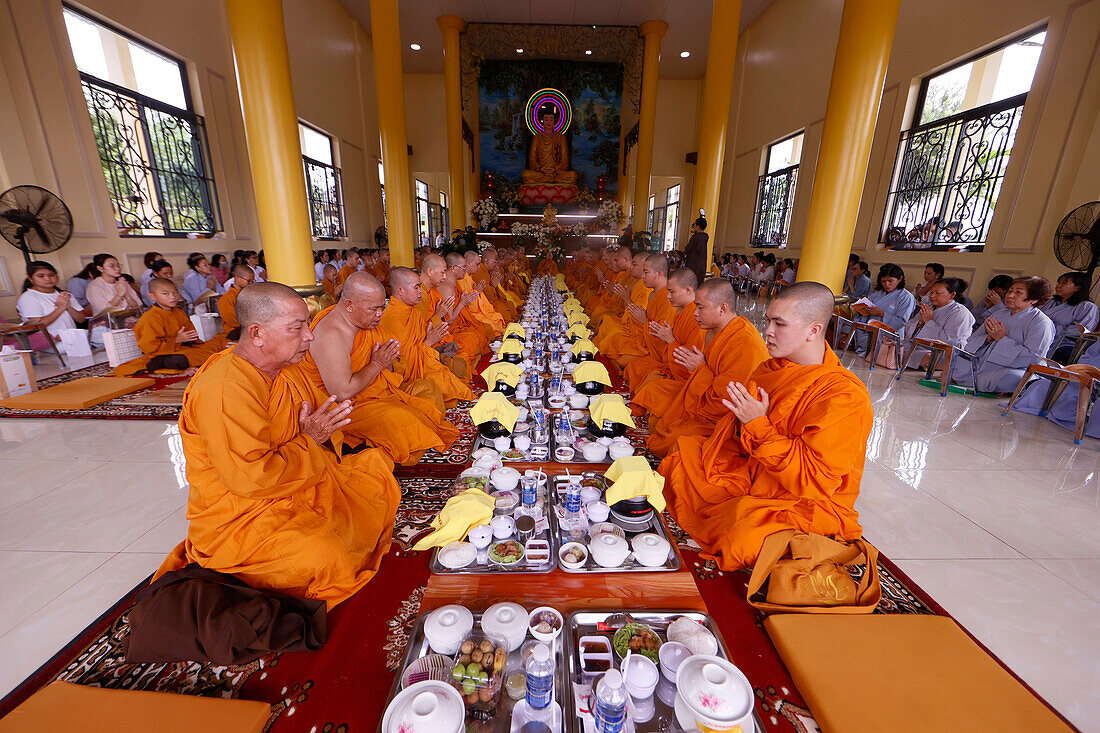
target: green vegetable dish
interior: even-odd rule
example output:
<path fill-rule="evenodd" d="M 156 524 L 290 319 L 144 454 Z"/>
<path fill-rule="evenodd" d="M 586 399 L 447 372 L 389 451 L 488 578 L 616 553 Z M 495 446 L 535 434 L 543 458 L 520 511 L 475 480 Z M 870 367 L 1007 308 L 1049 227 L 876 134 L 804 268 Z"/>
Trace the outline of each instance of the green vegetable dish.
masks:
<path fill-rule="evenodd" d="M 615 652 L 621 657 L 625 657 L 629 651 L 636 654 L 641 654 L 655 662 L 659 662 L 658 657 L 658 652 L 661 642 L 655 632 L 647 625 L 636 623 L 628 623 L 616 632 L 612 641 Z"/>

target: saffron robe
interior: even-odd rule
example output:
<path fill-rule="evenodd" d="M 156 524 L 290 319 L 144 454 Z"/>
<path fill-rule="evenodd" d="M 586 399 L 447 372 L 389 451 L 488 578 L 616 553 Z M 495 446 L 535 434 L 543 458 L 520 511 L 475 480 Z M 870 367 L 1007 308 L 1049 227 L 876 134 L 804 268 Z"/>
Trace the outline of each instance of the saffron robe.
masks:
<path fill-rule="evenodd" d="M 337 279 L 337 283 L 342 284 L 346 281 L 348 277 L 359 270 L 354 266 L 345 264 L 338 272 Z"/>
<path fill-rule="evenodd" d="M 648 332 L 648 323 L 646 327 L 646 336 L 649 355 L 633 360 L 626 366 L 624 373 L 632 394 L 638 395 L 639 400 L 645 401 L 640 391 L 647 388 L 655 381 L 668 383 L 661 388 L 669 390 L 664 398 L 669 401 L 679 390 L 690 376 L 691 372 L 675 362 L 673 356 L 674 348 L 695 346 L 701 350 L 705 347 L 705 331 L 699 327 L 695 319 L 696 304 L 693 301 L 679 310 L 673 317 L 670 323 L 675 341 L 668 343 L 657 338 Z"/>
<path fill-rule="evenodd" d="M 470 365 L 475 365 L 482 354 L 487 353 L 489 341 L 481 324 L 471 319 L 467 307 L 450 326 L 450 332 L 443 343 L 456 343 L 459 347 L 459 354 Z M 432 319 L 444 296 L 437 288 L 432 288 L 423 293 L 420 307 L 426 319 Z"/>
<path fill-rule="evenodd" d="M 628 310 L 630 304 L 637 305 L 643 308 L 647 306 L 651 292 L 642 279 L 638 279 L 629 290 L 627 303 L 623 303 L 619 314 L 615 317 L 608 315 L 603 318 L 593 341 L 596 346 L 610 355 L 608 344 L 613 343 L 624 336 L 628 339 L 633 337 L 635 328 L 643 325 L 633 319 Z"/>
<path fill-rule="evenodd" d="M 236 315 L 235 307 L 236 301 L 242 289 L 230 286 L 218 299 L 217 305 L 218 311 L 222 321 L 223 331 L 227 336 L 232 331 L 239 328 L 239 322 Z"/>
<path fill-rule="evenodd" d="M 622 319 L 629 333 L 608 339 L 604 348 L 605 355 L 615 360 L 620 367 L 624 368 L 635 359 L 649 355 L 654 350 L 667 345 L 649 333 L 649 322 L 671 322 L 675 316 L 675 310 L 669 300 L 667 287 L 650 290 L 646 311 L 645 320 L 638 322 L 628 312 Z"/>
<path fill-rule="evenodd" d="M 219 334 L 209 341 L 177 344 L 175 340 L 179 329 L 194 330 L 194 325 L 188 316 L 180 308 L 166 309 L 159 306 L 155 306 L 140 316 L 134 327 L 134 331 L 138 346 L 143 351 L 143 356 L 124 363 L 114 369 L 113 375 L 123 377 L 135 374 L 145 369 L 149 361 L 154 357 L 179 354 L 185 356 L 190 367 L 199 367 L 212 355 L 225 348 L 227 343 L 224 334 Z"/>
<path fill-rule="evenodd" d="M 491 333 L 494 338 L 502 334 L 506 324 L 502 316 L 496 311 L 483 293 L 477 293 L 477 299 L 465 308 L 462 314 L 483 325 L 488 329 L 487 334 Z M 468 273 L 456 284 L 456 295 L 468 292 L 476 292 L 476 284 Z"/>
<path fill-rule="evenodd" d="M 623 304 L 619 296 L 615 294 L 614 290 L 610 288 L 601 293 L 594 301 L 590 301 L 586 306 L 586 311 L 590 317 L 590 322 L 589 326 L 593 331 L 597 331 L 604 317 L 609 316 L 613 317 L 617 314 L 616 309 L 620 308 Z M 625 270 L 618 273 L 612 273 L 609 277 L 610 283 L 622 285 L 629 293 L 635 282 L 629 270 Z"/>
<path fill-rule="evenodd" d="M 299 597 L 326 601 L 329 609 L 353 595 L 373 577 L 389 548 L 400 490 L 392 474 L 393 463 L 380 451 L 368 450 L 341 458 L 299 431 L 300 404 L 290 400 L 288 391 L 229 349 L 209 359 L 187 386 L 179 425 L 189 487 L 187 538 L 165 559 L 156 576 L 193 564 L 236 576 L 251 586 Z"/>
<path fill-rule="evenodd" d="M 325 294 L 334 300 L 338 300 L 339 296 L 336 292 L 337 283 L 322 278 L 321 284 Z"/>
<path fill-rule="evenodd" d="M 748 320 L 742 317 L 735 317 L 713 337 L 703 350 L 704 362 L 694 370 L 689 378 L 666 405 L 642 404 L 648 411 L 659 418 L 651 427 L 648 445 L 655 454 L 662 457 L 675 449 L 677 438 L 688 435 L 710 435 L 715 425 L 728 412 L 722 403 L 730 381 L 746 384 L 753 371 L 768 358 L 766 347 L 760 334 Z"/>
<path fill-rule="evenodd" d="M 438 390 L 433 394 L 410 388 L 421 387 L 420 383 L 411 383 L 408 390 L 403 388 L 402 377 L 390 369 L 385 369 L 353 399 L 351 422 L 332 435 L 331 441 L 338 451 L 344 444 L 354 447 L 363 444 L 384 450 L 394 462 L 402 464 L 416 463 L 424 451 L 430 448 L 442 451 L 452 445 L 458 434 L 457 428 L 445 419 Z M 307 354 L 301 363 L 285 367 L 278 378 L 287 380 L 293 399 L 299 402 L 308 401 L 316 405 L 325 401 L 329 395 L 312 354 Z M 352 373 L 361 370 L 369 363 L 375 343 L 384 343 L 390 336 L 379 328 L 357 331 L 349 357 Z M 332 311 L 332 306 L 320 312 L 310 325 L 314 329 Z"/>
<path fill-rule="evenodd" d="M 507 323 L 516 320 L 516 313 L 511 304 L 499 285 L 492 285 L 492 274 L 482 265 L 471 279 L 475 282 L 483 280 L 488 284 L 482 293 L 497 312 Z"/>
<path fill-rule="evenodd" d="M 396 298 L 391 298 L 383 313 L 380 326 L 389 338 L 397 339 L 401 345 L 401 352 L 394 364 L 394 370 L 403 376 L 405 382 L 428 380 L 439 386 L 444 404 L 451 405 L 460 400 L 473 400 L 474 396 L 468 385 L 461 380 L 440 361 L 438 351 L 424 343 L 428 324 L 419 310 Z"/>
<path fill-rule="evenodd" d="M 746 386 L 755 398 L 760 387 L 770 396 L 766 415 L 742 425 L 728 409 L 710 436 L 681 436 L 678 449 L 660 464 L 659 472 L 666 477 L 665 495 L 670 513 L 703 549 L 703 557 L 716 560 L 724 571 L 753 565 L 766 536 L 789 528 L 845 540 L 858 539 L 862 533 L 855 508 L 873 416 L 868 390 L 856 376 L 842 367 L 835 354 L 827 346 L 823 365 L 800 365 L 784 359 L 769 359 L 755 370 Z"/>

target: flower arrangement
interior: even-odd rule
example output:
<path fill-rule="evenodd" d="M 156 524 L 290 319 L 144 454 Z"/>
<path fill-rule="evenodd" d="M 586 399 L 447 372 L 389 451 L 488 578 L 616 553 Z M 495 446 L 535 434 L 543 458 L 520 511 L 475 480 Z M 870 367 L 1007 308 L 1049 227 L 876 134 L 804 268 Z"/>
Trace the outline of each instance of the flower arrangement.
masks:
<path fill-rule="evenodd" d="M 493 248 L 490 242 L 483 240 L 478 240 L 475 245 L 478 253 L 482 254 L 488 249 Z"/>
<path fill-rule="evenodd" d="M 621 226 L 624 219 L 624 214 L 622 206 L 617 199 L 607 199 L 602 202 L 597 210 L 595 221 L 596 226 L 601 229 L 613 231 L 617 231 Z"/>
<path fill-rule="evenodd" d="M 497 205 L 491 198 L 484 198 L 476 201 L 473 206 L 472 210 L 474 215 L 478 218 L 479 226 L 481 230 L 488 230 L 496 222 L 499 212 Z"/>

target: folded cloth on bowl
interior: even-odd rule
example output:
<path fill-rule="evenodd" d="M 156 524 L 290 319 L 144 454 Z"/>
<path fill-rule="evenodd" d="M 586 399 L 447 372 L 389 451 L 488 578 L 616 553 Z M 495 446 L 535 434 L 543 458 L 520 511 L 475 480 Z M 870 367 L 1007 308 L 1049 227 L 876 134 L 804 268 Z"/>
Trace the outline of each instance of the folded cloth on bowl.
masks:
<path fill-rule="evenodd" d="M 586 326 L 590 320 L 589 316 L 585 313 L 579 312 L 575 312 L 567 317 L 570 324 L 581 324 Z"/>
<path fill-rule="evenodd" d="M 615 460 L 604 475 L 610 485 L 606 492 L 605 500 L 608 505 L 613 505 L 617 502 L 645 495 L 650 505 L 659 512 L 664 510 L 666 503 L 663 493 L 665 478 L 650 467 L 648 460 L 642 456 L 630 456 Z"/>
<path fill-rule="evenodd" d="M 599 395 L 590 404 L 589 409 L 592 421 L 598 426 L 602 425 L 605 420 L 626 425 L 632 428 L 636 427 L 629 409 L 625 403 L 623 397 L 618 394 L 613 393 Z M 577 374 L 585 364 L 595 362 L 584 362 L 578 365 L 574 371 L 574 381 L 579 384 L 590 380 L 577 378 Z"/>
<path fill-rule="evenodd" d="M 495 499 L 480 489 L 470 488 L 450 498 L 440 512 L 431 522 L 434 531 L 417 542 L 412 549 L 416 551 L 421 551 L 434 547 L 441 547 L 464 539 L 472 527 L 490 523 L 495 505 Z"/>
<path fill-rule="evenodd" d="M 575 367 L 573 374 L 573 380 L 575 384 L 582 384 L 586 382 L 597 382 L 609 386 L 612 384 L 609 374 L 605 366 L 601 363 L 594 360 L 582 362 Z M 629 409 L 627 413 L 629 417 Z"/>
<path fill-rule="evenodd" d="M 523 370 L 519 365 L 503 361 L 490 364 L 481 374 L 491 391 L 497 382 L 503 382 L 512 387 L 517 386 L 523 375 Z"/>
<path fill-rule="evenodd" d="M 587 327 L 586 325 L 578 322 L 571 325 L 567 331 L 567 336 L 575 336 L 579 339 L 589 339 L 592 333 Z"/>
<path fill-rule="evenodd" d="M 506 354 L 521 354 L 524 347 L 524 343 L 516 339 L 509 339 L 505 338 L 497 351 L 497 355 L 502 357 Z"/>
<path fill-rule="evenodd" d="M 526 338 L 526 330 L 518 323 L 510 323 L 505 328 L 502 334 L 501 338 L 504 339 L 513 334 L 522 338 Z"/>
<path fill-rule="evenodd" d="M 486 392 L 480 397 L 475 405 L 471 408 L 470 413 L 471 421 L 477 426 L 495 419 L 510 432 L 513 430 L 518 418 L 518 408 L 507 400 L 505 396 L 498 392 Z"/>
<path fill-rule="evenodd" d="M 579 300 L 574 297 L 571 297 L 563 302 L 563 307 L 566 313 L 582 310 L 582 305 Z"/>
<path fill-rule="evenodd" d="M 592 341 L 588 339 L 580 339 L 572 346 L 571 351 L 574 356 L 578 355 L 583 352 L 594 354 L 598 353 L 598 349 Z"/>

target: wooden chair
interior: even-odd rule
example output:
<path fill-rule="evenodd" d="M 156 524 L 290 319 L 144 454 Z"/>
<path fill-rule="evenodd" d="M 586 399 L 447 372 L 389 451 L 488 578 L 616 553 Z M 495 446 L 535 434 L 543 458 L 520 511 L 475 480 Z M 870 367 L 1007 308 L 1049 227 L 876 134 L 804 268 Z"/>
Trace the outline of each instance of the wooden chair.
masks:
<path fill-rule="evenodd" d="M 972 374 L 972 381 L 976 386 L 977 363 L 974 355 L 960 348 L 936 339 L 924 339 L 914 337 L 911 342 L 910 355 L 913 348 L 922 347 L 929 349 L 930 353 L 928 365 L 926 371 L 926 379 L 932 380 L 941 353 L 944 359 L 941 377 L 941 396 L 946 396 L 951 382 L 951 374 L 953 369 L 958 362 L 955 358 L 956 354 L 961 358 L 969 361 Z"/>
<path fill-rule="evenodd" d="M 868 350 L 871 355 L 870 369 L 874 371 L 882 343 L 888 341 L 894 344 L 897 357 L 898 379 L 904 371 L 904 364 L 903 341 L 901 335 L 895 330 L 884 324 L 874 322 L 868 323 L 852 322 L 852 329 L 847 339 L 841 355 L 848 351 L 857 331 L 868 333 L 870 340 Z"/>
<path fill-rule="evenodd" d="M 1074 341 L 1074 346 L 1071 352 L 1067 365 L 1077 364 L 1085 351 L 1094 343 L 1100 339 L 1100 331 L 1095 332 L 1087 332 L 1070 337 L 1066 336 L 1062 338 L 1072 338 Z"/>
<path fill-rule="evenodd" d="M 1039 377 L 1050 381 L 1039 417 L 1045 417 L 1054 403 L 1070 383 L 1076 383 L 1079 389 L 1074 438 L 1074 444 L 1082 444 L 1085 431 L 1094 405 L 1100 394 L 1100 380 L 1093 376 L 1094 372 L 1077 371 L 1059 366 L 1032 364 L 1028 368 L 1009 401 L 1002 415 L 1006 417 L 1028 383 L 1034 377 Z"/>
<path fill-rule="evenodd" d="M 854 332 L 854 321 L 839 314 L 834 312 L 831 320 L 832 332 L 832 337 L 829 345 L 836 351 L 842 337 L 845 332 Z"/>
<path fill-rule="evenodd" d="M 29 342 L 29 336 L 34 333 L 41 333 L 46 339 L 52 350 L 59 360 L 61 367 L 68 367 L 52 336 L 45 325 L 28 325 L 11 323 L 13 324 L 0 324 L 0 336 L 10 336 L 16 339 L 22 350 L 30 351 L 32 364 L 37 364 L 36 353 Z"/>

